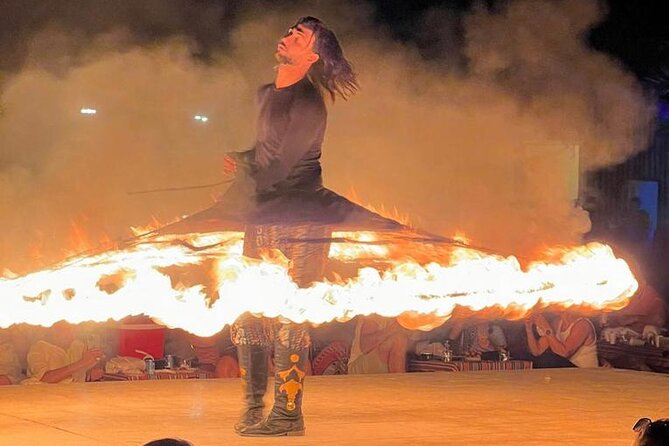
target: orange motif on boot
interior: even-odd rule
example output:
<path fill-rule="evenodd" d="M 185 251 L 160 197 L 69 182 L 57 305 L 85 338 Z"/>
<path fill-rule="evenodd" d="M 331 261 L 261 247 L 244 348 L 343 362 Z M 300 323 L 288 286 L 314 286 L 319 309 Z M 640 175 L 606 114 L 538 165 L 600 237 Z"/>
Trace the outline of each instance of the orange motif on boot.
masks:
<path fill-rule="evenodd" d="M 295 401 L 298 393 L 302 390 L 303 386 L 302 382 L 306 373 L 298 368 L 297 364 L 300 358 L 298 354 L 292 354 L 289 359 L 293 364 L 289 369 L 277 372 L 278 376 L 285 382 L 278 389 L 287 394 L 287 400 L 286 409 L 292 411 L 296 409 Z M 289 375 L 294 372 L 298 380 L 292 379 L 288 380 Z"/>

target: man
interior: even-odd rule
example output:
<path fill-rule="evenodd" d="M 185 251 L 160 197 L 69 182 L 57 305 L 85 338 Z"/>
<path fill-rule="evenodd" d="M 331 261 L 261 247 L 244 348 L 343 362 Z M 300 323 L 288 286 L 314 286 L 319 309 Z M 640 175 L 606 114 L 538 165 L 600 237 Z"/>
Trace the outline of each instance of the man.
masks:
<path fill-rule="evenodd" d="M 87 349 L 83 342 L 77 339 L 74 332 L 74 327 L 67 322 L 59 321 L 49 329 L 49 342 L 41 340 L 32 345 L 27 356 L 28 378 L 24 383 L 61 383 L 95 381 L 102 378 L 102 369 L 94 367 L 99 363 L 103 353 L 97 348 Z"/>
<path fill-rule="evenodd" d="M 599 366 L 596 342 L 597 338 L 595 328 L 590 320 L 571 311 L 565 310 L 558 315 L 551 325 L 542 314 L 533 314 L 525 320 L 525 326 L 529 351 L 535 358 L 535 367 L 571 367 L 594 368 Z M 535 329 L 539 336 L 538 340 L 534 335 Z"/>
<path fill-rule="evenodd" d="M 498 352 L 508 348 L 506 337 L 503 330 L 499 324 L 493 321 L 474 317 L 457 317 L 450 320 L 444 325 L 444 329 L 438 331 L 443 333 L 443 337 L 448 340 L 456 353 L 472 357 L 481 356 L 482 353 Z"/>
<path fill-rule="evenodd" d="M 326 109 L 322 94 L 345 98 L 357 90 L 357 81 L 350 64 L 344 57 L 335 34 L 316 18 L 304 17 L 297 22 L 278 43 L 275 54 L 278 64 L 274 83 L 261 87 L 258 94 L 259 110 L 256 143 L 251 151 L 227 155 L 224 161 L 224 171 L 236 174 L 236 180 L 221 201 L 225 205 L 213 210 L 215 214 L 221 209 L 230 214 L 237 208 L 245 223 L 244 255 L 258 257 L 263 249 L 280 249 L 291 262 L 290 274 L 299 287 L 305 287 L 322 278 L 329 243 L 300 241 L 328 240 L 331 233 L 327 220 L 338 216 L 334 204 L 343 202 L 341 198 L 323 188 L 320 162 L 321 150 L 326 124 Z M 238 349 L 238 357 L 246 407 L 234 431 L 243 436 L 270 436 L 303 435 L 305 430 L 301 407 L 310 339 L 306 327 L 302 325 L 262 320 L 249 316 L 239 319 L 232 328 L 232 338 Z M 274 345 L 275 377 L 275 402 L 268 416 L 262 420 L 263 399 L 267 383 L 267 350 Z M 203 219 L 209 215 L 208 211 L 192 220 Z M 352 207 L 348 206 L 341 219 L 346 217 Z"/>
<path fill-rule="evenodd" d="M 239 366 L 236 359 L 236 350 L 230 341 L 230 335 L 228 330 L 226 330 L 210 337 L 200 337 L 188 334 L 188 338 L 191 350 L 197 357 L 200 369 L 208 370 L 213 372 L 216 378 L 239 378 Z M 176 357 L 185 357 L 177 354 Z"/>

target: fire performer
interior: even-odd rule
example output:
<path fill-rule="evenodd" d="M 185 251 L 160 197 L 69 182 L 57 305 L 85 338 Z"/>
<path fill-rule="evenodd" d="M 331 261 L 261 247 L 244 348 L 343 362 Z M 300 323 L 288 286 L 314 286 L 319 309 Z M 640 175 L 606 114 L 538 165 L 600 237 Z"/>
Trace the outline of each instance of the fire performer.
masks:
<path fill-rule="evenodd" d="M 327 111 L 322 94 L 333 99 L 338 95 L 345 99 L 358 89 L 356 77 L 349 62 L 345 58 L 335 34 L 316 18 L 303 16 L 279 41 L 275 55 L 278 62 L 275 81 L 260 88 L 258 94 L 259 112 L 256 144 L 250 151 L 228 154 L 224 160 L 224 171 L 237 175 L 235 181 L 221 201 L 228 214 L 240 212 L 245 223 L 244 255 L 258 258 L 260 249 L 279 248 L 291 262 L 290 273 L 297 286 L 305 287 L 322 278 L 330 243 L 307 243 L 294 240 L 328 240 L 331 236 L 331 227 L 323 215 L 310 218 L 314 213 L 327 214 L 333 203 L 342 199 L 323 188 L 320 163 L 321 147 L 326 125 Z M 235 431 L 242 436 L 271 436 L 304 435 L 305 429 L 301 407 L 304 390 L 303 386 L 310 339 L 306 325 L 260 319 L 250 315 L 239 318 L 232 328 L 232 338 L 237 347 L 245 406 L 241 419 L 235 426 Z M 273 346 L 275 371 L 274 404 L 268 416 L 263 420 L 263 398 L 267 385 L 267 353 Z"/>

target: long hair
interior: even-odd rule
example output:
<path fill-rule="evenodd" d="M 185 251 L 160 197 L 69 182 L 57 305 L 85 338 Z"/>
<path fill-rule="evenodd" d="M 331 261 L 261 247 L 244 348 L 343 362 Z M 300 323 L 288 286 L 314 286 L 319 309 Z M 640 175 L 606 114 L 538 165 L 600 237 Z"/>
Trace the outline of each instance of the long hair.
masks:
<path fill-rule="evenodd" d="M 303 25 L 312 31 L 316 39 L 314 46 L 314 52 L 319 55 L 319 60 L 313 64 L 308 74 L 310 79 L 320 90 L 329 94 L 334 101 L 337 94 L 345 100 L 359 89 L 357 77 L 350 63 L 345 57 L 335 34 L 320 20 L 310 16 L 300 18 L 294 26 Z"/>

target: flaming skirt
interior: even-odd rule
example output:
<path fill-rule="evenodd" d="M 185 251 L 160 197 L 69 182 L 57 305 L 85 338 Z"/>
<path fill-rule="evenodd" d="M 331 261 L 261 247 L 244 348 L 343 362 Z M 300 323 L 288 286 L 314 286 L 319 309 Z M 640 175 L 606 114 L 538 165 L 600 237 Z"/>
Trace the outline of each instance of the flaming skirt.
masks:
<path fill-rule="evenodd" d="M 330 242 L 318 241 L 331 238 L 331 228 L 321 225 L 253 225 L 246 228 L 244 243 L 244 256 L 258 258 L 262 249 L 279 249 L 290 261 L 289 273 L 299 287 L 306 287 L 315 281 L 322 280 L 330 246 Z M 300 350 L 309 346 L 310 340 L 307 324 L 283 323 L 276 319 L 260 318 L 247 314 L 240 317 L 231 328 L 232 341 L 236 345 L 259 345 L 267 347 L 278 343 L 292 350 Z"/>

